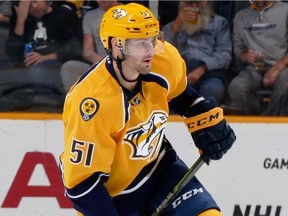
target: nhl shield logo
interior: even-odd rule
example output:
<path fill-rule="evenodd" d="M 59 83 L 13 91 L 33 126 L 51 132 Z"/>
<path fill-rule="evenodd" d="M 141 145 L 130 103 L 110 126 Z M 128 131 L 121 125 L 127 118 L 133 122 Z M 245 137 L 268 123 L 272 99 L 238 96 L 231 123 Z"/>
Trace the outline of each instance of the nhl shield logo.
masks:
<path fill-rule="evenodd" d="M 88 121 L 95 115 L 99 108 L 99 103 L 96 99 L 92 98 L 84 98 L 81 103 L 80 106 L 80 112 L 82 117 L 84 121 Z"/>

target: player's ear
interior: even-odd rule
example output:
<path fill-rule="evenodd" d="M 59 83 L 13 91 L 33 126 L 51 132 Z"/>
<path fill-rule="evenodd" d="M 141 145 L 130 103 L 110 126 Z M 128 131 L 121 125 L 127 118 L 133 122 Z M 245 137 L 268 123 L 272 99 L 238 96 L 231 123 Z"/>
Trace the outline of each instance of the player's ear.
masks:
<path fill-rule="evenodd" d="M 110 43 L 111 49 L 110 49 L 115 56 L 114 57 L 120 54 L 120 52 L 118 47 L 117 38 L 114 37 L 110 39 Z"/>
<path fill-rule="evenodd" d="M 111 47 L 112 49 L 116 47 L 117 45 L 117 39 L 116 38 L 112 38 L 110 39 Z"/>

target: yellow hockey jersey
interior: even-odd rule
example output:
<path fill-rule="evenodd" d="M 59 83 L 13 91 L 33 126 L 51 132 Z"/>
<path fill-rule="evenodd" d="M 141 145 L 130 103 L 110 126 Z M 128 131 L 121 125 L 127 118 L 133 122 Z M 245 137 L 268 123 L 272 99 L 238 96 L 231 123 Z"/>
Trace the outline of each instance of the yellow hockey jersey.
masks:
<path fill-rule="evenodd" d="M 183 92 L 187 85 L 185 64 L 175 47 L 165 42 L 164 52 L 154 55 L 152 63 L 152 71 L 148 74 L 142 76 L 138 88 L 132 95 L 119 84 L 113 68 L 111 58 L 108 56 L 98 63 L 92 66 L 77 82 L 70 90 L 66 97 L 63 114 L 64 128 L 65 126 L 64 137 L 65 147 L 60 159 L 63 180 L 66 188 L 71 189 L 79 185 L 84 184 L 86 179 L 96 174 L 95 185 L 100 178 L 106 178 L 105 186 L 111 196 L 128 193 L 140 187 L 150 175 L 140 179 L 133 187 L 129 187 L 143 169 L 153 162 L 154 166 L 150 168 L 149 174 L 151 174 L 157 165 L 157 161 L 161 160 L 161 146 L 169 111 L 168 102 Z M 83 194 L 90 191 L 86 190 Z"/>

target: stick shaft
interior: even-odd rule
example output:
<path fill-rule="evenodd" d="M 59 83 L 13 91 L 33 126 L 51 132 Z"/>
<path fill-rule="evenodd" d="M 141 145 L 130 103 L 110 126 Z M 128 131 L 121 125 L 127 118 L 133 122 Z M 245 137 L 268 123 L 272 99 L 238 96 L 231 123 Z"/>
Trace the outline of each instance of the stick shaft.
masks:
<path fill-rule="evenodd" d="M 196 173 L 206 161 L 207 165 L 208 164 L 209 160 L 206 156 L 202 154 L 191 167 L 188 171 L 175 187 L 173 189 L 166 197 L 158 207 L 154 213 L 153 212 L 152 216 L 156 216 L 171 203 L 174 199 L 179 193 L 188 183 L 195 175 Z"/>

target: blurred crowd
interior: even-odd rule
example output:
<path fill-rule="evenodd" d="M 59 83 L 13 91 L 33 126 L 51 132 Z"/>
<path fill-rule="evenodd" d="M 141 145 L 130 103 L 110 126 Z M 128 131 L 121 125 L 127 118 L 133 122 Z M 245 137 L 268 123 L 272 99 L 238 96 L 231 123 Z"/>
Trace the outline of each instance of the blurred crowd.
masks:
<path fill-rule="evenodd" d="M 288 35 L 288 4 L 283 1 L 263 1 L 259 0 L 249 1 L 213 1 L 199 0 L 197 1 L 158 1 L 156 7 L 161 29 L 164 33 L 166 41 L 176 46 L 187 65 L 187 81 L 205 97 L 214 97 L 227 115 L 241 115 L 288 116 Z M 99 29 L 102 16 L 109 8 L 118 4 L 124 4 L 134 1 L 98 0 L 83 1 L 77 0 L 55 1 L 49 0 L 21 1 L 6 1 L 0 0 L 0 111 L 34 111 L 61 112 L 65 97 L 70 88 L 82 73 L 103 58 L 106 54 L 99 36 Z M 147 0 L 136 2 L 152 7 L 152 3 Z"/>

